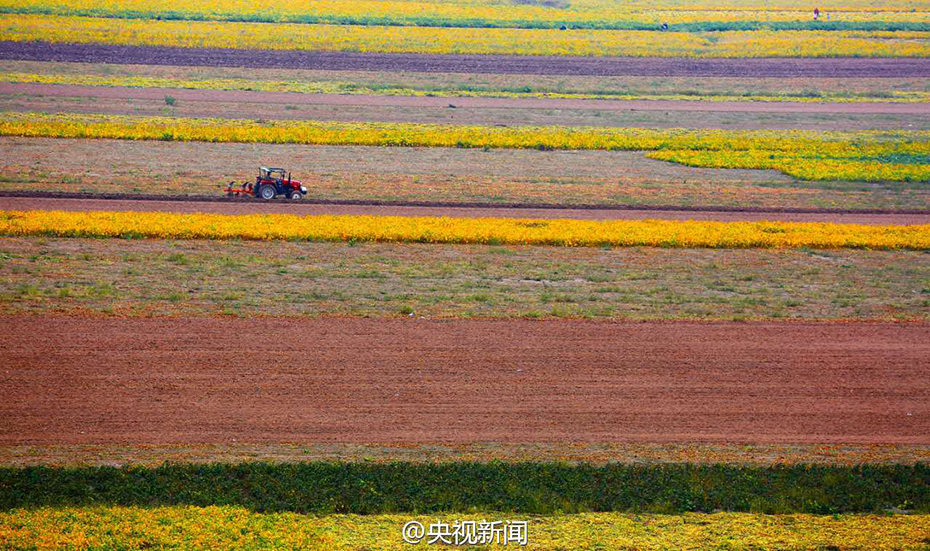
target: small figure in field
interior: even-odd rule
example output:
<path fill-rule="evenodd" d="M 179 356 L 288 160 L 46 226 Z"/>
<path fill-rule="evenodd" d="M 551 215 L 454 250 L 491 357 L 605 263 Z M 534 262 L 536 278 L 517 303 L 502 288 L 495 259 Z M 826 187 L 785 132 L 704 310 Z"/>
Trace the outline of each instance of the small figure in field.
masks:
<path fill-rule="evenodd" d="M 818 20 L 820 15 L 820 11 L 819 8 L 815 7 L 814 12 L 814 20 Z"/>
<path fill-rule="evenodd" d="M 669 28 L 668 24 L 667 22 L 663 22 L 662 27 L 661 27 L 663 31 L 667 31 Z"/>

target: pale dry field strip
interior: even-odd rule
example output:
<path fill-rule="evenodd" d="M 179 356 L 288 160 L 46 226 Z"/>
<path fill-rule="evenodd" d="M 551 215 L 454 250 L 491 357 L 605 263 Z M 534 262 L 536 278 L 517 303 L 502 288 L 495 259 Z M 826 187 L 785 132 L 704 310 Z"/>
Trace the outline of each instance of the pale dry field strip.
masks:
<path fill-rule="evenodd" d="M 306 120 L 354 122 L 399 122 L 439 124 L 504 126 L 574 126 L 756 130 L 760 129 L 853 130 L 930 130 L 930 104 L 920 103 L 787 103 L 665 101 L 613 102 L 603 100 L 385 97 L 377 96 L 230 91 L 206 91 L 175 89 L 147 89 L 0 83 L 0 111 L 47 112 L 211 118 Z M 165 97 L 173 97 L 173 106 L 167 107 Z"/>
<path fill-rule="evenodd" d="M 310 190 L 308 199 L 552 204 L 714 206 L 780 208 L 889 209 L 926 209 L 930 201 L 930 190 L 926 185 L 898 183 L 882 184 L 798 182 L 776 171 L 695 168 L 648 159 L 640 152 L 497 150 L 484 151 L 472 149 L 248 144 L 225 144 L 106 140 L 66 140 L 1 137 L 0 142 L 0 190 L 15 190 L 176 195 L 220 195 L 227 182 L 254 180 L 258 165 L 276 164 L 290 169 Z"/>

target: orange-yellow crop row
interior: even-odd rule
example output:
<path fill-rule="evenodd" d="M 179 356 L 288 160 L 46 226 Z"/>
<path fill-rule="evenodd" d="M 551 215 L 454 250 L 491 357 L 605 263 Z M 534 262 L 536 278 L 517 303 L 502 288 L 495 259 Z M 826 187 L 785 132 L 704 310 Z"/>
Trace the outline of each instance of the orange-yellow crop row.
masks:
<path fill-rule="evenodd" d="M 593 0 L 563 0 L 508 2 L 489 0 L 444 1 L 428 0 L 275 0 L 264 2 L 247 2 L 240 0 L 190 0 L 180 3 L 169 0 L 0 0 L 0 9 L 12 13 L 34 13 L 124 18 L 137 17 L 144 18 L 286 22 L 381 22 L 395 25 L 478 26 L 496 27 L 561 23 L 568 25 L 601 28 L 624 23 L 678 23 L 716 21 L 731 22 L 812 21 L 812 5 L 802 0 L 781 0 L 776 4 L 727 0 L 699 3 L 676 0 L 660 2 Z M 926 0 L 911 0 L 907 5 L 860 0 L 818 3 L 824 21 L 839 21 L 926 22 L 930 5 Z"/>
<path fill-rule="evenodd" d="M 104 18 L 13 14 L 0 16 L 0 35 L 6 41 L 43 41 L 59 43 L 292 50 L 313 50 L 396 53 L 551 55 L 564 56 L 727 57 L 929 57 L 928 32 L 889 31 L 878 35 L 875 31 L 768 30 L 712 32 L 708 33 L 623 30 L 490 28 L 304 24 L 124 19 L 116 21 Z"/>
<path fill-rule="evenodd" d="M 434 522 L 477 521 L 515 519 L 528 521 L 527 534 L 532 549 L 620 548 L 627 549 L 709 548 L 748 549 L 922 549 L 930 526 L 930 515 L 774 515 L 731 513 L 667 515 L 611 513 L 568 514 L 549 516 L 526 516 L 496 513 L 477 514 L 391 515 L 307 515 L 292 513 L 259 513 L 240 507 L 135 507 L 99 506 L 87 507 L 20 509 L 0 513 L 0 547 L 19 549 L 139 549 L 143 547 L 217 549 L 227 548 L 324 549 L 410 549 L 401 536 L 403 525 L 414 519 L 426 526 Z M 513 543 L 508 547 L 494 545 L 488 549 L 514 549 Z"/>
<path fill-rule="evenodd" d="M 545 220 L 532 219 L 360 216 L 228 215 L 143 212 L 0 211 L 0 235 L 111 238 L 214 239 L 402 242 L 468 244 L 512 244 L 566 246 L 642 246 L 708 248 L 781 248 L 930 249 L 930 225 L 884 226 L 822 223 L 670 221 L 656 220 L 627 221 Z"/>
<path fill-rule="evenodd" d="M 784 154 L 769 150 L 748 150 L 744 151 L 724 150 L 666 150 L 647 153 L 647 157 L 696 167 L 736 169 L 775 169 L 802 180 L 893 181 L 919 182 L 930 180 L 930 165 L 926 162 L 888 162 L 878 159 L 847 157 L 832 158 L 814 155 L 807 156 L 801 155 Z M 904 158 L 922 159 L 918 155 Z M 894 153 L 885 157 L 894 160 Z"/>

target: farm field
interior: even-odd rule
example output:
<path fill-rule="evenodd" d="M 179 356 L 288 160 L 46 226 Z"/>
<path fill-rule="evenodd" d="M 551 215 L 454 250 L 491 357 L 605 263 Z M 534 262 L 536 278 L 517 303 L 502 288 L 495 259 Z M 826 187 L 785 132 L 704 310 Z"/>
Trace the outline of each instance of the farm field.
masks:
<path fill-rule="evenodd" d="M 927 320 L 930 315 L 930 266 L 919 252 L 852 251 L 676 250 L 639 248 L 610 250 L 509 247 L 373 244 L 281 244 L 149 241 L 143 244 L 80 239 L 5 238 L 0 245 L 5 264 L 0 270 L 0 309 L 9 314 L 174 315 L 293 316 L 348 315 L 374 316 L 465 317 L 652 319 L 764 319 Z M 259 281 L 275 279 L 283 289 L 242 289 L 240 279 Z"/>
<path fill-rule="evenodd" d="M 58 546 L 78 543 L 96 546 L 176 545 L 194 538 L 211 547 L 268 546 L 356 549 L 370 541 L 389 541 L 409 520 L 434 521 L 527 520 L 531 529 L 541 535 L 530 548 L 559 548 L 588 546 L 649 548 L 676 545 L 695 547 L 713 546 L 721 537 L 739 541 L 751 547 L 818 547 L 840 540 L 871 545 L 878 536 L 891 548 L 907 548 L 916 544 L 928 528 L 927 515 L 901 517 L 892 523 L 882 516 L 843 515 L 829 521 L 818 515 L 793 515 L 784 518 L 749 514 L 628 515 L 612 513 L 592 513 L 543 517 L 496 515 L 491 518 L 472 515 L 458 515 L 421 517 L 406 515 L 331 515 L 323 518 L 311 515 L 255 513 L 240 507 L 201 507 L 108 507 L 56 509 L 41 509 L 0 516 L 0 526 L 25 526 L 22 532 L 13 537 L 0 531 L 0 541 L 11 546 L 30 544 L 40 538 L 43 543 Z M 137 528 L 116 533 L 98 528 L 116 524 L 131 525 Z M 409 545 L 397 544 L 384 549 L 407 549 Z M 250 536 L 259 530 L 268 535 L 261 538 Z M 51 531 L 39 530 L 36 526 L 52 526 Z"/>
<path fill-rule="evenodd" d="M 770 77 L 710 76 L 705 74 L 636 76 L 628 69 L 618 75 L 543 74 L 435 72 L 359 70 L 340 68 L 315 70 L 295 67 L 284 70 L 266 67 L 251 68 L 212 66 L 131 65 L 114 63 L 78 63 L 42 61 L 2 60 L 0 64 L 3 82 L 138 88 L 140 93 L 149 88 L 281 92 L 308 94 L 339 94 L 334 99 L 349 95 L 436 97 L 609 99 L 625 100 L 660 99 L 699 101 L 754 101 L 819 103 L 824 102 L 878 102 L 891 109 L 894 102 L 922 102 L 930 92 L 928 81 L 917 76 L 848 77 L 815 75 L 816 67 L 802 77 Z M 683 65 L 675 69 L 700 72 L 701 66 Z M 819 72 L 832 75 L 837 67 L 824 65 Z M 288 95 L 296 101 L 305 96 Z M 870 66 L 873 73 L 882 67 Z M 642 63 L 642 69 L 655 65 Z M 0 53 L 15 53 L 0 48 Z"/>
<path fill-rule="evenodd" d="M 0 59 L 28 61 L 163 65 L 172 66 L 307 69 L 342 71 L 378 71 L 471 74 L 476 75 L 501 74 L 571 76 L 721 77 L 764 78 L 924 78 L 930 60 L 922 57 L 883 58 L 855 57 L 816 58 L 794 57 L 760 58 L 592 57 L 510 55 L 427 54 L 421 53 L 392 54 L 369 52 L 241 49 L 237 48 L 205 48 L 170 46 L 116 46 L 98 43 L 73 43 L 0 41 Z"/>
<path fill-rule="evenodd" d="M 796 0 L 782 2 L 773 7 L 732 0 L 713 5 L 697 4 L 678 0 L 659 3 L 631 2 L 620 5 L 604 0 L 586 0 L 567 2 L 501 4 L 492 0 L 482 0 L 460 3 L 431 0 L 382 2 L 337 0 L 302 2 L 276 0 L 273 11 L 236 2 L 205 0 L 189 2 L 182 8 L 165 0 L 150 2 L 123 0 L 112 2 L 77 0 L 32 0 L 28 2 L 5 0 L 0 6 L 3 13 L 74 15 L 113 18 L 316 23 L 459 27 L 557 28 L 566 24 L 574 28 L 634 28 L 630 24 L 640 23 L 643 29 L 653 30 L 664 20 L 685 28 L 684 24 L 717 23 L 716 30 L 729 23 L 745 29 L 745 22 L 775 22 L 792 23 L 797 27 L 841 27 L 851 22 L 867 22 L 876 27 L 890 23 L 904 23 L 915 27 L 930 20 L 930 6 L 925 2 L 912 2 L 907 7 L 882 5 L 866 0 L 856 0 L 831 9 L 837 17 L 835 23 L 799 21 L 808 15 L 809 6 Z M 791 27 L 783 25 L 774 28 L 786 30 Z"/>
<path fill-rule="evenodd" d="M 228 507 L 218 508 L 168 507 L 153 509 L 112 507 L 91 509 L 41 510 L 0 518 L 0 523 L 62 526 L 64 518 L 76 533 L 47 533 L 43 541 L 60 545 L 79 542 L 97 545 L 126 546 L 147 543 L 170 546 L 199 535 L 205 544 L 212 546 L 238 546 L 271 545 L 354 549 L 372 540 L 388 539 L 410 520 L 424 521 L 439 518 L 451 523 L 461 517 L 420 517 L 396 515 L 351 516 L 335 515 L 324 521 L 311 515 L 254 513 L 242 508 Z M 890 546 L 906 547 L 919 540 L 928 523 L 924 517 L 906 517 L 889 526 L 886 520 L 877 516 L 845 516 L 826 525 L 818 515 L 794 516 L 771 523 L 766 516 L 745 514 L 689 515 L 678 516 L 599 514 L 590 514 L 530 518 L 530 526 L 547 536 L 533 547 L 542 548 L 588 545 L 645 547 L 676 544 L 700 547 L 714 544 L 715 538 L 699 534 L 696 529 L 709 526 L 715 534 L 740 540 L 751 546 L 781 545 L 814 547 L 841 538 L 847 541 L 872 542 L 877 531 Z M 128 533 L 100 533 L 98 526 L 127 521 L 142 528 Z M 272 536 L 258 540 L 244 535 L 260 529 Z M 4 539 L 4 543 L 13 545 L 34 541 L 25 537 Z M 181 526 L 180 533 L 164 531 L 164 525 Z M 745 537 L 745 533 L 752 533 L 766 531 L 767 536 Z M 494 519 L 527 519 L 496 514 Z M 597 526 L 610 527 L 610 533 L 602 533 Z M 407 548 L 399 544 L 386 549 L 402 549 Z M 143 529 L 147 535 L 139 537 Z"/>
<path fill-rule="evenodd" d="M 178 196 L 216 194 L 222 184 L 253 179 L 258 165 L 273 155 L 281 165 L 301 167 L 301 180 L 310 184 L 308 199 L 329 200 L 425 201 L 459 203 L 522 203 L 558 205 L 655 205 L 685 207 L 882 209 L 915 210 L 928 209 L 930 194 L 923 184 L 895 182 L 883 183 L 799 181 L 775 171 L 695 168 L 649 159 L 641 152 L 607 151 L 577 151 L 491 150 L 486 152 L 480 149 L 331 146 L 304 147 L 290 144 L 219 144 L 188 142 L 94 140 L 0 137 L 0 190 L 146 194 Z"/>
<path fill-rule="evenodd" d="M 9 236 L 70 237 L 145 239 L 281 241 L 464 244 L 499 245 L 541 245 L 561 247 L 631 247 L 761 249 L 833 249 L 926 250 L 930 244 L 930 225 L 897 225 L 732 221 L 596 220 L 504 218 L 472 218 L 332 215 L 298 216 L 283 214 L 232 215 L 197 213 L 110 211 L 4 211 L 0 220 L 0 232 Z"/>
<path fill-rule="evenodd" d="M 43 15 L 0 15 L 0 36 L 11 42 L 46 42 L 66 44 L 101 44 L 119 46 L 343 51 L 348 52 L 495 55 L 634 57 L 706 57 L 710 58 L 777 57 L 789 53 L 796 57 L 929 57 L 930 49 L 925 43 L 930 33 L 927 27 L 914 31 L 886 30 L 798 30 L 784 31 L 760 30 L 725 30 L 712 33 L 573 29 L 555 33 L 549 29 L 388 26 L 229 22 L 120 19 L 118 32 L 112 32 L 113 22 L 107 18 Z M 266 40 L 268 33 L 274 33 L 275 41 Z"/>
<path fill-rule="evenodd" d="M 417 320 L 381 318 L 292 319 L 63 317 L 47 316 L 3 317 L 4 327 L 15 321 L 20 330 L 41 330 L 47 338 L 8 343 L 4 350 L 7 365 L 15 369 L 4 377 L 5 444 L 169 444 L 242 442 L 435 442 L 470 442 L 587 441 L 622 442 L 857 443 L 928 444 L 927 325 L 884 323 L 612 323 L 578 320 Z M 271 332 L 314 335 L 317 339 L 265 340 L 246 348 L 230 348 L 222 336 L 246 331 Z M 322 371 L 315 367 L 339 362 L 340 370 Z M 567 387 L 562 376 L 570 368 L 573 380 Z M 32 365 L 37 354 L 45 358 L 41 368 Z M 148 367 L 153 360 L 161 367 L 156 373 Z M 468 364 L 468 374 L 454 367 Z M 55 393 L 41 392 L 53 384 Z"/>
<path fill-rule="evenodd" d="M 709 168 L 774 169 L 803 180 L 814 181 L 854 180 L 872 182 L 930 182 L 930 168 L 923 162 L 930 149 L 930 131 L 872 131 L 850 132 L 709 130 L 579 127 L 441 125 L 411 123 L 343 122 L 159 117 L 5 112 L 0 119 L 0 132 L 2 136 L 211 142 L 230 143 L 284 143 L 314 145 L 360 145 L 398 147 L 451 147 L 465 149 L 504 149 L 642 151 L 650 158 Z"/>
<path fill-rule="evenodd" d="M 898 77 L 886 75 L 870 78 L 863 74 L 849 77 L 831 76 L 844 63 L 871 63 L 866 59 L 835 60 L 833 65 L 823 65 L 816 77 L 817 66 L 799 76 L 756 77 L 705 74 L 699 61 L 674 68 L 693 74 L 640 76 L 628 66 L 621 75 L 539 74 L 504 71 L 496 73 L 429 72 L 410 70 L 352 70 L 345 67 L 323 69 L 222 66 L 103 63 L 3 59 L 0 63 L 4 82 L 44 82 L 50 84 L 79 84 L 103 86 L 166 87 L 308 93 L 472 97 L 542 97 L 648 99 L 691 99 L 726 98 L 736 100 L 766 99 L 772 101 L 857 101 L 872 102 L 919 101 L 930 94 L 930 82 L 916 74 Z M 883 65 L 872 63 L 865 72 L 881 73 L 882 69 L 899 65 L 903 61 L 883 60 Z M 667 60 L 640 64 L 642 69 L 669 64 Z M 24 53 L 9 50 L 9 43 L 0 52 L 10 55 Z M 412 56 L 392 56 L 387 59 L 408 59 Z M 56 57 L 65 51 L 54 51 Z"/>
<path fill-rule="evenodd" d="M 417 522 L 433 537 L 440 526 L 513 534 L 523 525 L 529 549 L 923 549 L 930 535 L 930 2 L 833 4 L 724 2 L 565 0 L 278 0 L 260 5 L 235 1 L 0 0 L 0 548 L 226 548 L 401 549 Z M 287 179 L 256 181 L 259 167 L 282 167 Z M 514 548 L 520 544 L 474 540 L 469 548 Z"/>
<path fill-rule="evenodd" d="M 306 461 L 386 463 L 403 462 L 411 464 L 461 462 L 487 463 L 495 461 L 518 462 L 557 462 L 569 465 L 606 465 L 612 463 L 638 465 L 681 464 L 705 465 L 722 464 L 751 467 L 802 464 L 833 466 L 870 465 L 912 465 L 926 462 L 930 453 L 930 446 L 908 444 L 754 444 L 691 442 L 685 443 L 620 442 L 496 442 L 395 444 L 387 443 L 227 443 L 218 444 L 92 444 L 20 445 L 0 447 L 0 461 L 6 466 L 26 467 L 53 466 L 57 467 L 134 465 L 156 467 L 166 462 L 192 464 L 235 463 L 262 461 L 271 464 L 289 464 Z"/>
<path fill-rule="evenodd" d="M 698 102 L 687 100 L 616 100 L 557 98 L 446 98 L 284 93 L 241 91 L 193 91 L 170 88 L 149 88 L 145 89 L 36 84 L 0 84 L 0 93 L 4 98 L 0 106 L 5 111 L 76 113 L 102 113 L 114 115 L 169 115 L 188 118 L 227 118 L 234 112 L 237 118 L 363 122 L 390 122 L 495 126 L 631 127 L 748 130 L 888 130 L 892 129 L 925 130 L 930 127 L 930 109 L 923 103 L 857 103 L 721 101 Z M 173 98 L 175 103 L 166 114 L 165 97 Z M 745 120 L 750 113 L 754 121 Z"/>
<path fill-rule="evenodd" d="M 481 218 L 510 219 L 613 221 L 646 221 L 766 222 L 776 216 L 780 222 L 851 224 L 882 226 L 920 225 L 926 222 L 927 213 L 922 210 L 879 210 L 793 209 L 777 210 L 743 207 L 721 207 L 711 208 L 646 205 L 640 208 L 624 206 L 581 206 L 559 205 L 452 203 L 401 203 L 373 200 L 319 201 L 299 203 L 262 202 L 250 197 L 232 200 L 214 196 L 188 196 L 83 194 L 59 192 L 42 194 L 25 191 L 11 191 L 0 196 L 0 209 L 12 211 L 53 210 L 68 212 L 158 212 L 180 214 L 215 214 L 224 215 L 277 214 L 307 216 L 378 216 L 468 219 Z"/>

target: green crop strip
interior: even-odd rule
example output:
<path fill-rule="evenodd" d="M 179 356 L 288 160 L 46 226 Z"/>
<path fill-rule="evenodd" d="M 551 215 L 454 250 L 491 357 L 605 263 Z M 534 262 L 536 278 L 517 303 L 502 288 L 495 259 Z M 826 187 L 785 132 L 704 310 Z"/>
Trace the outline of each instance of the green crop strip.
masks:
<path fill-rule="evenodd" d="M 384 464 L 311 462 L 288 464 L 255 463 L 198 465 L 166 464 L 159 467 L 0 468 L 0 508 L 7 510 L 26 507 L 105 505 L 131 506 L 222 505 L 241 506 L 257 512 L 340 513 L 368 514 L 495 511 L 541 514 L 561 512 L 610 511 L 676 513 L 680 512 L 739 511 L 770 513 L 828 513 L 881 512 L 893 507 L 930 512 L 930 465 L 901 465 L 740 467 L 721 465 L 700 466 L 691 464 L 578 466 L 548 463 L 398 463 Z"/>
<path fill-rule="evenodd" d="M 483 86 L 463 83 L 450 85 L 426 86 L 338 81 L 257 80 L 253 78 L 188 79 L 158 77 L 29 73 L 8 71 L 0 73 L 0 82 L 19 83 L 58 84 L 103 87 L 157 88 L 176 88 L 218 90 L 232 90 L 321 94 L 367 95 L 427 97 L 431 96 L 452 97 L 564 98 L 577 99 L 615 99 L 619 100 L 660 99 L 682 101 L 755 101 L 778 102 L 790 101 L 819 102 L 873 102 L 880 98 L 883 102 L 925 102 L 930 100 L 930 93 L 918 91 L 871 91 L 863 93 L 811 91 L 768 93 L 754 93 L 746 91 L 729 92 L 719 91 L 706 93 L 695 90 L 687 90 L 663 92 L 644 89 L 627 91 L 606 89 L 579 91 L 557 87 L 523 86 Z"/>

